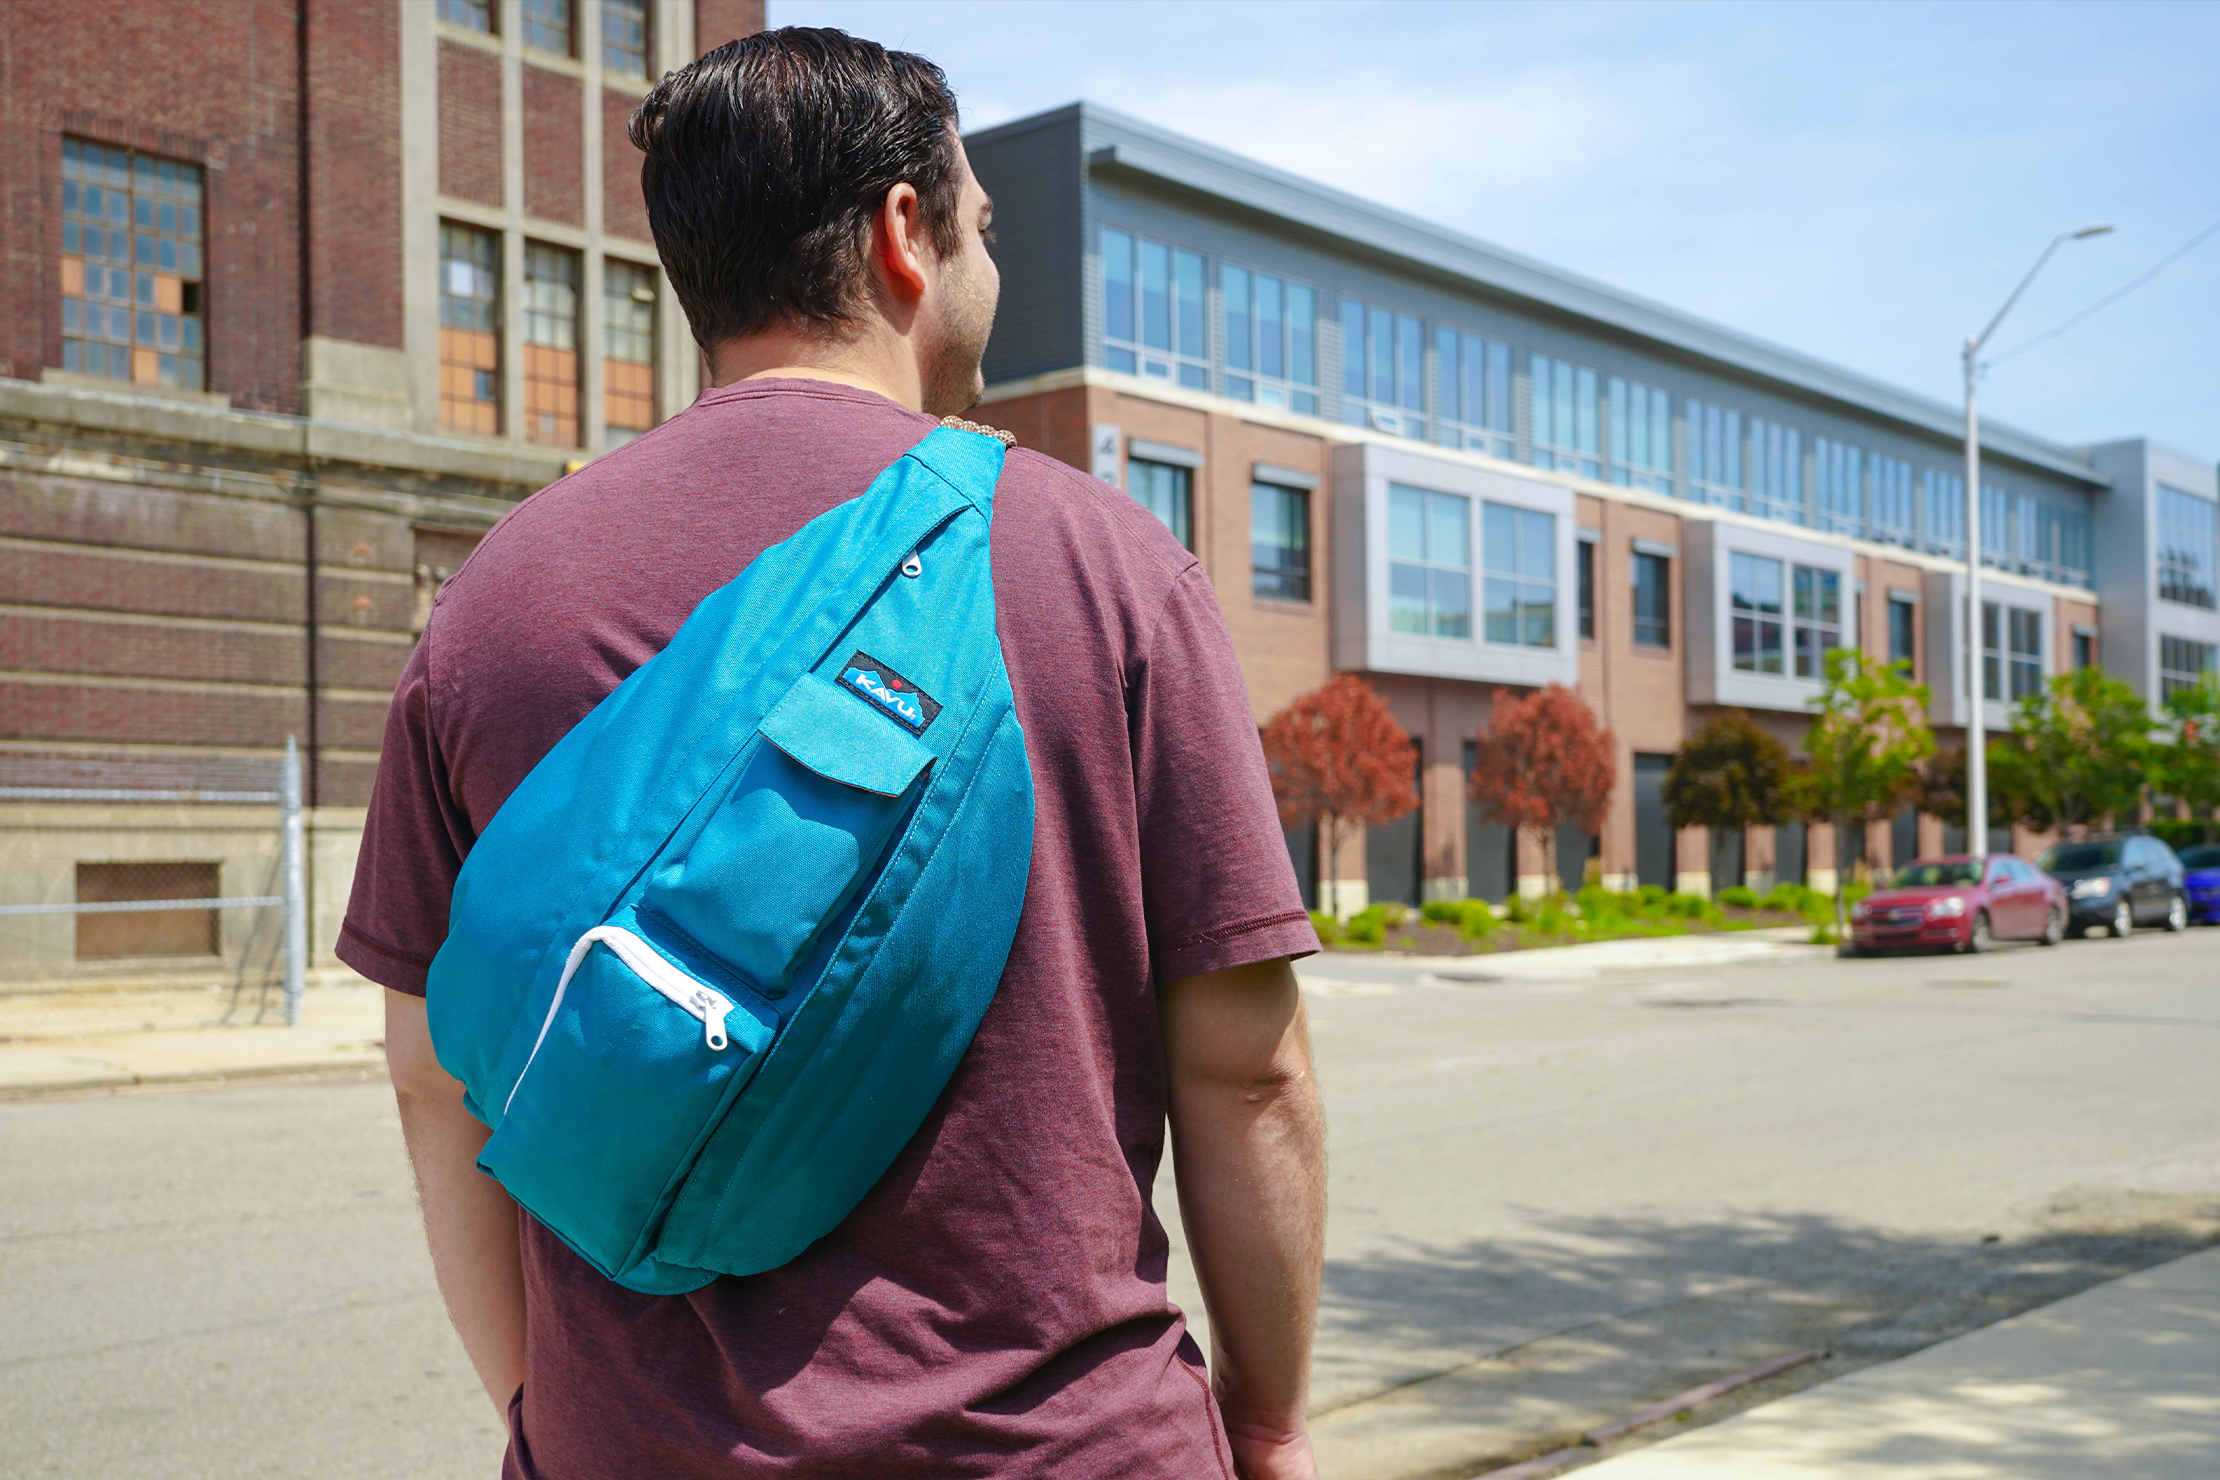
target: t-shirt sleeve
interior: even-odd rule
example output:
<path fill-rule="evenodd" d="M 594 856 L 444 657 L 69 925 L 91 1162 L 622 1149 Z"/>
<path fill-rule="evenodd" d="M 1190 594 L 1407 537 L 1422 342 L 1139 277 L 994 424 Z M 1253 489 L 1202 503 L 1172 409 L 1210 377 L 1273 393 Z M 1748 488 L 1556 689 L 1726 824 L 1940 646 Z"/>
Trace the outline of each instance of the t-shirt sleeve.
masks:
<path fill-rule="evenodd" d="M 1201 567 L 1192 565 L 1174 584 L 1134 673 L 1129 698 L 1145 911 L 1154 975 L 1160 983 L 1227 968 L 1316 952 L 1319 944 L 1303 904 L 1270 789 L 1258 731 L 1222 614 Z"/>
<path fill-rule="evenodd" d="M 339 959 L 375 982 L 414 995 L 424 995 L 428 967 L 446 936 L 453 886 L 475 833 L 452 795 L 433 720 L 432 637 L 428 631 L 412 654 L 397 687 L 388 716 L 349 903 L 336 949 Z"/>

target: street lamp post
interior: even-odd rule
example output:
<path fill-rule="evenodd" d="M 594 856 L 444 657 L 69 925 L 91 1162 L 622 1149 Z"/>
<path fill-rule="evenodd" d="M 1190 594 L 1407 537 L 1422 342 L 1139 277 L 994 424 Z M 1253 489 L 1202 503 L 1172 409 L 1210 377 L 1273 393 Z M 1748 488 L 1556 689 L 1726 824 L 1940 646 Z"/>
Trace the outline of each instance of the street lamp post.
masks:
<path fill-rule="evenodd" d="M 1967 832 L 1970 852 L 1977 858 L 1986 855 L 1988 838 L 1985 739 L 1985 676 L 1984 615 L 1980 592 L 1981 512 L 1977 396 L 1978 354 L 2055 251 L 2064 242 L 2103 235 L 2114 229 L 2108 224 L 2097 224 L 2056 235 L 1981 333 L 1967 340 L 1963 352 L 1965 412 L 1966 583 L 1967 723 Z"/>

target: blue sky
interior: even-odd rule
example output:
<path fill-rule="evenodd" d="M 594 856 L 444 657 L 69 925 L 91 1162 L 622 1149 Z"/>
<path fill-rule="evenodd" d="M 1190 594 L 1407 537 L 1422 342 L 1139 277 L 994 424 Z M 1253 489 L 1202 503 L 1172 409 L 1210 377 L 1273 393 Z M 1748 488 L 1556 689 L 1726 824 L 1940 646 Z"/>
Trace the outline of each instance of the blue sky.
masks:
<path fill-rule="evenodd" d="M 2062 248 L 1993 343 L 2005 350 L 2051 327 L 2157 262 L 2220 217 L 2220 4 L 1455 3 L 1451 0 L 1213 0 L 770 0 L 771 23 L 831 25 L 933 56 L 957 88 L 968 127 L 986 126 L 1084 97 L 1728 325 L 1955 404 L 1960 343 L 1982 325 L 2055 232 L 2107 220 L 2115 234 Z M 2143 287 L 2064 336 L 1995 367 L 1982 391 L 1985 412 L 2062 443 L 2145 433 L 2202 459 L 2220 457 L 2220 235 Z"/>

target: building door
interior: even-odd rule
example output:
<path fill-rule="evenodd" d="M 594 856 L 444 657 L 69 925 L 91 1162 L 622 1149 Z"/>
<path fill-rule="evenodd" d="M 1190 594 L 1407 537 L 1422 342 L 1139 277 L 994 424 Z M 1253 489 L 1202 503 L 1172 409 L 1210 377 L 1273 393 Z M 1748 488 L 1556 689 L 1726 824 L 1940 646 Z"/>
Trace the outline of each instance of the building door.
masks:
<path fill-rule="evenodd" d="M 1468 897 L 1496 902 L 1509 899 L 1516 889 L 1516 830 L 1486 819 L 1480 808 L 1468 798 L 1464 808 Z M 1477 757 L 1476 741 L 1464 741 L 1464 773 L 1468 786 Z"/>
<path fill-rule="evenodd" d="M 1585 884 L 1586 864 L 1592 855 L 1594 839 L 1575 824 L 1564 824 L 1557 829 L 1555 847 L 1560 882 L 1567 891 L 1576 892 Z"/>
<path fill-rule="evenodd" d="M 1673 758 L 1669 755 L 1635 754 L 1635 816 L 1637 880 L 1642 885 L 1673 889 L 1675 881 L 1674 835 L 1662 793 L 1664 778 Z"/>
<path fill-rule="evenodd" d="M 1414 748 L 1417 752 L 1415 779 L 1421 783 L 1421 804 L 1399 820 L 1366 829 L 1366 856 L 1368 891 L 1371 902 L 1392 902 L 1416 906 L 1420 901 L 1423 829 L 1423 745 L 1414 740 Z"/>
<path fill-rule="evenodd" d="M 1775 831 L 1775 877 L 1777 882 L 1804 883 L 1806 875 L 1807 836 L 1806 825 L 1802 820 L 1777 825 Z"/>
<path fill-rule="evenodd" d="M 1318 843 L 1319 830 L 1315 821 L 1283 830 L 1303 903 L 1307 909 L 1318 909 L 1319 852 Z"/>
<path fill-rule="evenodd" d="M 1892 869 L 1901 867 L 1910 862 L 1918 855 L 1918 814 L 1916 808 L 1906 805 L 1899 810 L 1891 820 L 1891 854 L 1889 865 Z"/>

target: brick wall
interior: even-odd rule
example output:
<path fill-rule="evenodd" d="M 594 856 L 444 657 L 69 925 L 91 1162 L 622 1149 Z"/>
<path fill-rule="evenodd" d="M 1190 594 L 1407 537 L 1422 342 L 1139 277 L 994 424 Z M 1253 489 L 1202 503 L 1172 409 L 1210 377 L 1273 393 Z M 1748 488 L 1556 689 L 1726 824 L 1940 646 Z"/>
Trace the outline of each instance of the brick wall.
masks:
<path fill-rule="evenodd" d="M 632 144 L 626 130 L 639 98 L 611 87 L 602 89 L 603 131 L 604 233 L 626 237 L 642 242 L 652 242 L 641 184 L 641 167 L 645 156 Z"/>
<path fill-rule="evenodd" d="M 361 4 L 358 0 L 306 0 L 308 51 L 308 228 L 311 262 L 309 333 L 399 349 L 403 341 L 398 12 L 394 6 Z"/>
<path fill-rule="evenodd" d="M 60 365 L 59 208 L 60 140 L 65 133 L 184 160 L 204 168 L 210 385 L 248 407 L 295 413 L 299 406 L 297 78 L 296 5 L 275 0 L 204 0 L 194 4 L 10 6 L 0 65 L 0 318 L 0 374 L 37 379 L 43 366 Z"/>
<path fill-rule="evenodd" d="M 522 67 L 522 126 L 524 153 L 524 207 L 528 215 L 578 226 L 584 226 L 583 83 L 575 77 L 528 64 Z"/>
<path fill-rule="evenodd" d="M 766 0 L 696 0 L 695 54 L 700 56 L 732 39 L 753 34 L 766 28 Z"/>
<path fill-rule="evenodd" d="M 466 43 L 443 39 L 438 44 L 439 149 L 438 176 L 440 193 L 493 206 L 504 205 L 502 152 L 500 62 L 493 54 Z"/>

